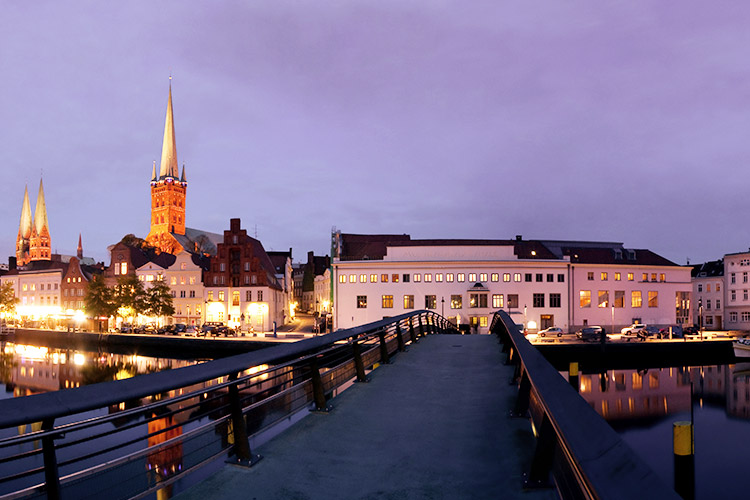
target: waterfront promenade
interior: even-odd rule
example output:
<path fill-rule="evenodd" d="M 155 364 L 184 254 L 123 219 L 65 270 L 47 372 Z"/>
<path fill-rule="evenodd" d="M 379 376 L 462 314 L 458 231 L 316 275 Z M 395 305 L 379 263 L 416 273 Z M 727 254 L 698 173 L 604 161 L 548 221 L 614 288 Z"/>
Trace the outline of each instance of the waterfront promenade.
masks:
<path fill-rule="evenodd" d="M 252 468 L 227 465 L 206 480 L 175 496 L 179 500 L 201 500 L 225 498 L 268 499 L 475 499 L 517 498 L 536 499 L 557 498 L 554 489 L 523 491 L 522 475 L 528 468 L 535 445 L 528 419 L 514 419 L 507 417 L 517 395 L 516 386 L 508 384 L 514 368 L 502 364 L 505 358 L 495 336 L 430 335 L 372 372 L 369 383 L 355 385 L 330 401 L 334 409 L 328 413 L 312 413 L 277 437 L 253 450 L 264 458 Z"/>

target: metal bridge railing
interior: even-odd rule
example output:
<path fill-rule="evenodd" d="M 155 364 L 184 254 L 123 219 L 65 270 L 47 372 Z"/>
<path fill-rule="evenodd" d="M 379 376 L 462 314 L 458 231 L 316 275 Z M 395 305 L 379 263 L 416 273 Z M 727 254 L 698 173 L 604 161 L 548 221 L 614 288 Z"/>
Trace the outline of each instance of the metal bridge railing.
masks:
<path fill-rule="evenodd" d="M 514 381 L 519 387 L 518 399 L 511 416 L 530 418 L 537 440 L 534 456 L 525 484 L 527 488 L 550 486 L 550 475 L 561 497 L 567 499 L 663 499 L 680 498 L 673 489 L 667 487 L 643 461 L 591 407 L 545 358 L 531 345 L 511 318 L 505 311 L 497 311 L 494 316 L 490 330 L 498 336 L 508 354 L 508 361 L 516 366 Z"/>
<path fill-rule="evenodd" d="M 170 485 L 185 475 L 222 456 L 228 456 L 230 462 L 251 465 L 261 458 L 251 451 L 250 439 L 303 410 L 328 411 L 330 398 L 353 381 L 367 381 L 367 370 L 388 362 L 393 355 L 426 334 L 455 332 L 453 325 L 440 315 L 423 310 L 289 344 L 285 344 L 188 367 L 72 389 L 4 400 L 0 404 L 0 498 L 109 498 L 139 498 Z"/>

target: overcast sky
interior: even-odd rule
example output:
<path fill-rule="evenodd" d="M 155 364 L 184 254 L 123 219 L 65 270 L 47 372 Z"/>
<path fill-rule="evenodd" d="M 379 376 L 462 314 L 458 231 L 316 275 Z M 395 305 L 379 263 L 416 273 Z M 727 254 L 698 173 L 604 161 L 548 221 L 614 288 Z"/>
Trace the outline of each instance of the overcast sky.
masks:
<path fill-rule="evenodd" d="M 621 241 L 629 248 L 648 248 L 680 264 L 714 259 L 750 247 L 747 198 L 750 160 L 750 2 L 681 0 L 575 1 L 470 1 L 410 0 L 205 2 L 148 0 L 121 2 L 4 1 L 0 11 L 0 197 L 0 259 L 14 254 L 24 188 L 28 184 L 33 212 L 40 178 L 43 174 L 53 250 L 73 255 L 81 232 L 86 255 L 110 263 L 106 248 L 130 232 L 145 238 L 149 228 L 151 169 L 160 156 L 170 74 L 172 82 L 178 162 L 187 166 L 187 226 L 222 233 L 234 217 L 269 250 L 293 249 L 295 261 L 305 260 L 307 250 L 328 254 L 331 226 L 350 233 L 409 233 L 414 238 L 510 238 Z"/>

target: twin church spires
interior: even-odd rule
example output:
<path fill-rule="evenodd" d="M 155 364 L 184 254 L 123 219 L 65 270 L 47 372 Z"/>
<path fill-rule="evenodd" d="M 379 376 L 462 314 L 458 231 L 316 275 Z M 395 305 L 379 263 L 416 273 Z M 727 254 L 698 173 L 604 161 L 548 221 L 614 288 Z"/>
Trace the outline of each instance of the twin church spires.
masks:
<path fill-rule="evenodd" d="M 17 266 L 25 265 L 32 261 L 51 259 L 51 245 L 47 213 L 42 180 L 40 180 L 39 190 L 37 198 L 35 212 L 32 219 L 27 186 L 25 190 L 18 235 L 16 246 L 16 254 Z"/>
<path fill-rule="evenodd" d="M 185 212 L 186 190 L 187 185 L 184 166 L 180 177 L 177 159 L 170 76 L 170 83 L 160 166 L 158 176 L 155 161 L 153 167 L 151 181 L 151 216 L 150 231 L 145 241 L 162 251 L 174 254 L 179 253 L 183 248 L 174 235 L 185 235 Z"/>

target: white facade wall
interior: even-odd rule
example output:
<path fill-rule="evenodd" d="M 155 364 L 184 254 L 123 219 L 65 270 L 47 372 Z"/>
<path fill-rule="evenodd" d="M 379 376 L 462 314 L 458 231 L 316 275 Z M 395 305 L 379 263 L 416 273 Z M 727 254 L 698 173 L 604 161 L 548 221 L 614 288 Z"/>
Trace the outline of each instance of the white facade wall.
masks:
<path fill-rule="evenodd" d="M 47 271 L 21 271 L 16 275 L 4 276 L 0 281 L 13 283 L 14 289 L 19 300 L 16 310 L 18 315 L 30 319 L 41 319 L 51 315 L 60 315 L 62 311 L 61 306 L 60 287 L 62 280 L 62 269 L 52 269 Z"/>
<path fill-rule="evenodd" d="M 163 280 L 169 285 L 172 292 L 175 315 L 166 319 L 166 324 L 180 323 L 198 326 L 204 322 L 203 312 L 204 310 L 202 274 L 202 269 L 193 263 L 191 255 L 184 251 L 177 254 L 175 262 L 167 269 L 150 262 L 136 269 L 136 274 L 143 283 L 145 288 L 149 288 L 161 275 Z"/>
<path fill-rule="evenodd" d="M 725 282 L 724 293 L 724 310 L 725 328 L 736 330 L 750 330 L 750 253 L 737 253 L 724 256 L 724 278 Z M 704 301 L 703 313 L 705 321 L 708 312 Z M 709 328 L 708 324 L 704 322 L 704 328 Z"/>
<path fill-rule="evenodd" d="M 610 333 L 636 322 L 665 327 L 686 322 L 677 317 L 677 297 L 689 297 L 692 287 L 689 267 L 628 265 L 625 261 L 619 265 L 573 264 L 572 269 L 571 321 L 574 330 L 586 325 L 596 325 L 601 326 Z M 616 302 L 616 292 L 621 292 L 622 300 Z M 587 306 L 587 294 L 590 299 Z"/>
<path fill-rule="evenodd" d="M 241 287 L 212 287 L 204 287 L 205 321 L 210 322 L 221 322 L 236 329 L 240 329 L 244 332 L 252 331 L 257 332 L 268 332 L 273 331 L 275 321 L 277 327 L 283 325 L 285 320 L 286 295 L 283 291 L 270 287 L 253 286 Z"/>
<path fill-rule="evenodd" d="M 727 323 L 724 313 L 725 300 L 724 293 L 724 276 L 715 276 L 713 277 L 697 277 L 693 279 L 693 297 L 692 306 L 695 323 L 699 323 L 697 319 L 702 311 L 703 317 L 703 324 L 704 328 L 709 329 L 738 328 L 737 322 L 734 322 L 734 327 Z"/>
<path fill-rule="evenodd" d="M 314 289 L 312 302 L 313 304 L 314 311 L 320 313 L 327 313 L 331 311 L 330 296 L 330 271 L 328 268 L 323 275 L 315 276 L 314 281 Z"/>

